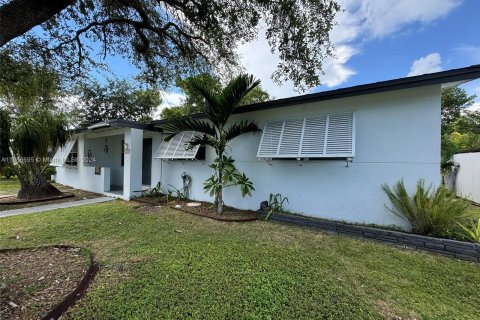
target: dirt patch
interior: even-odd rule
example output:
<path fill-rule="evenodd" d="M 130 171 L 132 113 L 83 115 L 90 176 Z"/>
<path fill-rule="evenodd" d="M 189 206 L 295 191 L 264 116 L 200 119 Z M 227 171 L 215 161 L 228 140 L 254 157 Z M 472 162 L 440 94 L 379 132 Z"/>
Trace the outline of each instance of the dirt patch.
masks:
<path fill-rule="evenodd" d="M 244 210 L 226 206 L 224 206 L 224 212 L 222 215 L 218 215 L 216 211 L 217 210 L 215 205 L 209 202 L 197 201 L 185 199 L 171 198 L 167 200 L 167 196 L 161 196 L 157 197 L 143 197 L 137 198 L 134 200 L 140 204 L 136 209 L 141 212 L 149 213 L 148 212 L 156 211 L 160 207 L 165 206 L 195 215 L 213 219 L 218 221 L 235 222 L 244 222 L 257 220 L 257 212 L 250 210 Z M 201 204 L 198 206 L 191 207 L 186 205 L 193 202 L 199 203 Z M 176 208 L 179 204 L 181 208 Z"/>
<path fill-rule="evenodd" d="M 74 291 L 89 267 L 89 263 L 84 252 L 76 248 L 51 248 L 0 251 L 0 319 L 20 319 L 24 320 L 33 319 L 41 319 L 65 298 L 69 294 Z"/>
<path fill-rule="evenodd" d="M 33 207 L 41 205 L 45 205 L 59 203 L 75 201 L 100 197 L 103 196 L 96 193 L 91 192 L 83 190 L 76 189 L 66 186 L 55 184 L 58 189 L 64 193 L 70 195 L 69 197 L 49 199 L 44 199 L 40 201 L 29 202 L 27 203 L 5 204 L 9 202 L 15 201 L 16 196 L 2 196 L 0 199 L 0 211 L 4 211 L 8 210 L 24 208 Z"/>
<path fill-rule="evenodd" d="M 42 198 L 38 198 L 33 200 L 30 200 L 20 199 L 15 196 L 5 196 L 0 198 L 0 204 L 13 205 L 27 204 L 31 203 L 35 203 L 58 200 L 73 197 L 75 197 L 74 193 L 66 192 L 60 195 L 56 196 Z"/>

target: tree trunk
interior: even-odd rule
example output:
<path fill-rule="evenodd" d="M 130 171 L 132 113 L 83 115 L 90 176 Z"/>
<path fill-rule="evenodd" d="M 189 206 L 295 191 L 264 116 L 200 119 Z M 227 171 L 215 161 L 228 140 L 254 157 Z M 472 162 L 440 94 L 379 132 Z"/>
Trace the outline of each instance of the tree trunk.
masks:
<path fill-rule="evenodd" d="M 39 163 L 32 163 L 27 167 L 20 167 L 20 170 L 17 170 L 17 175 L 20 181 L 21 187 L 16 197 L 20 199 L 31 200 L 61 195 L 63 193 L 55 187 L 49 183 L 42 173 L 41 167 Z"/>
<path fill-rule="evenodd" d="M 218 167 L 218 181 L 220 185 L 217 191 L 216 199 L 217 205 L 217 214 L 221 215 L 222 213 L 223 215 L 223 188 L 221 184 L 222 184 L 223 176 L 223 151 L 219 151 L 218 154 L 218 160 L 219 158 Z"/>
<path fill-rule="evenodd" d="M 55 15 L 59 13 L 72 4 L 77 0 L 11 0 L 0 7 L 0 48 L 11 40 L 24 34 L 34 27 L 47 21 Z"/>

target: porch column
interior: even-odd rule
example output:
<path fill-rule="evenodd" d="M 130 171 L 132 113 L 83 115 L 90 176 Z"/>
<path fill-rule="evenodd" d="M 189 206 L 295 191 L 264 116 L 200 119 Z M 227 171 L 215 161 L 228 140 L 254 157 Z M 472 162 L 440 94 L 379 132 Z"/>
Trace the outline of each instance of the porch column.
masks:
<path fill-rule="evenodd" d="M 77 140 L 77 148 L 78 146 L 77 153 L 78 158 L 77 161 L 77 167 L 79 171 L 79 172 L 83 170 L 83 167 L 85 167 L 84 161 L 86 156 L 85 153 L 85 135 L 83 134 L 79 134 Z"/>
<path fill-rule="evenodd" d="M 134 191 L 142 191 L 142 164 L 143 142 L 143 130 L 131 128 L 126 128 L 124 140 L 125 144 L 124 148 L 124 172 L 123 195 L 124 199 L 129 199 L 135 195 L 140 195 L 140 193 L 135 193 Z"/>

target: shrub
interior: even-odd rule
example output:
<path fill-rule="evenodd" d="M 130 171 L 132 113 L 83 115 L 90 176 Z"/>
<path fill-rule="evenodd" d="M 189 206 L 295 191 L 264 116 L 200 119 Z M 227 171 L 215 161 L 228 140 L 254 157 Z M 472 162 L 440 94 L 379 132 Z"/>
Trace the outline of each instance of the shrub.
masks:
<path fill-rule="evenodd" d="M 51 177 L 51 176 L 56 174 L 56 170 L 55 167 L 50 166 L 44 170 L 43 173 L 44 177 L 48 180 L 50 181 Z"/>
<path fill-rule="evenodd" d="M 472 220 L 470 221 L 470 225 L 468 226 L 458 223 L 462 228 L 465 232 L 466 234 L 469 238 L 471 240 L 474 242 L 480 243 L 480 218 L 479 218 L 476 223 Z"/>
<path fill-rule="evenodd" d="M 384 190 L 392 204 L 392 207 L 387 209 L 396 215 L 405 219 L 411 224 L 412 232 L 418 234 L 434 236 L 439 236 L 456 224 L 456 221 L 465 217 L 469 205 L 467 201 L 462 199 L 456 199 L 445 187 L 433 188 L 430 185 L 427 189 L 423 180 L 420 180 L 417 184 L 415 195 L 411 196 L 407 192 L 402 179 L 394 185 L 392 189 L 386 184 L 382 185 L 382 189 Z"/>
<path fill-rule="evenodd" d="M 15 173 L 13 169 L 8 165 L 6 165 L 1 171 L 3 175 L 4 175 L 6 179 L 9 179 L 15 175 Z"/>

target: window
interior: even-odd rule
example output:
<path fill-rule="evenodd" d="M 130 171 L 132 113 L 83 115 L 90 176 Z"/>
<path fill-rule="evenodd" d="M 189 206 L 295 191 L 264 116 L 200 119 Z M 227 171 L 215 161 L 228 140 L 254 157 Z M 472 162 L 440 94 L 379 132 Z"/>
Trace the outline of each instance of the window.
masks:
<path fill-rule="evenodd" d="M 163 141 L 162 142 L 154 156 L 154 158 L 163 159 L 168 159 L 172 160 L 177 159 L 196 159 L 201 160 L 201 157 L 197 157 L 198 152 L 200 148 L 199 145 L 189 148 L 188 143 L 197 133 L 193 131 L 185 131 L 174 136 L 169 142 Z M 203 152 L 198 155 L 200 155 L 203 153 L 203 160 L 206 153 Z"/>
<path fill-rule="evenodd" d="M 57 149 L 54 156 L 51 161 L 50 165 L 55 166 L 62 166 L 66 163 L 70 165 L 77 165 L 78 161 L 77 160 L 78 155 L 77 144 L 77 139 L 71 139 L 73 140 L 68 140 L 64 146 L 62 147 L 57 148 Z M 69 158 L 69 163 L 66 162 Z M 75 156 L 72 155 L 75 154 Z M 71 163 L 76 163 L 74 164 Z"/>
<path fill-rule="evenodd" d="M 75 166 L 77 166 L 78 162 L 78 147 L 77 142 L 75 142 L 70 152 L 69 153 L 65 162 L 66 165 Z"/>
<path fill-rule="evenodd" d="M 355 153 L 354 147 L 355 125 L 355 112 L 341 113 L 318 115 L 286 120 L 267 121 L 265 125 L 257 154 L 258 158 L 324 158 L 347 157 L 353 157 Z"/>

